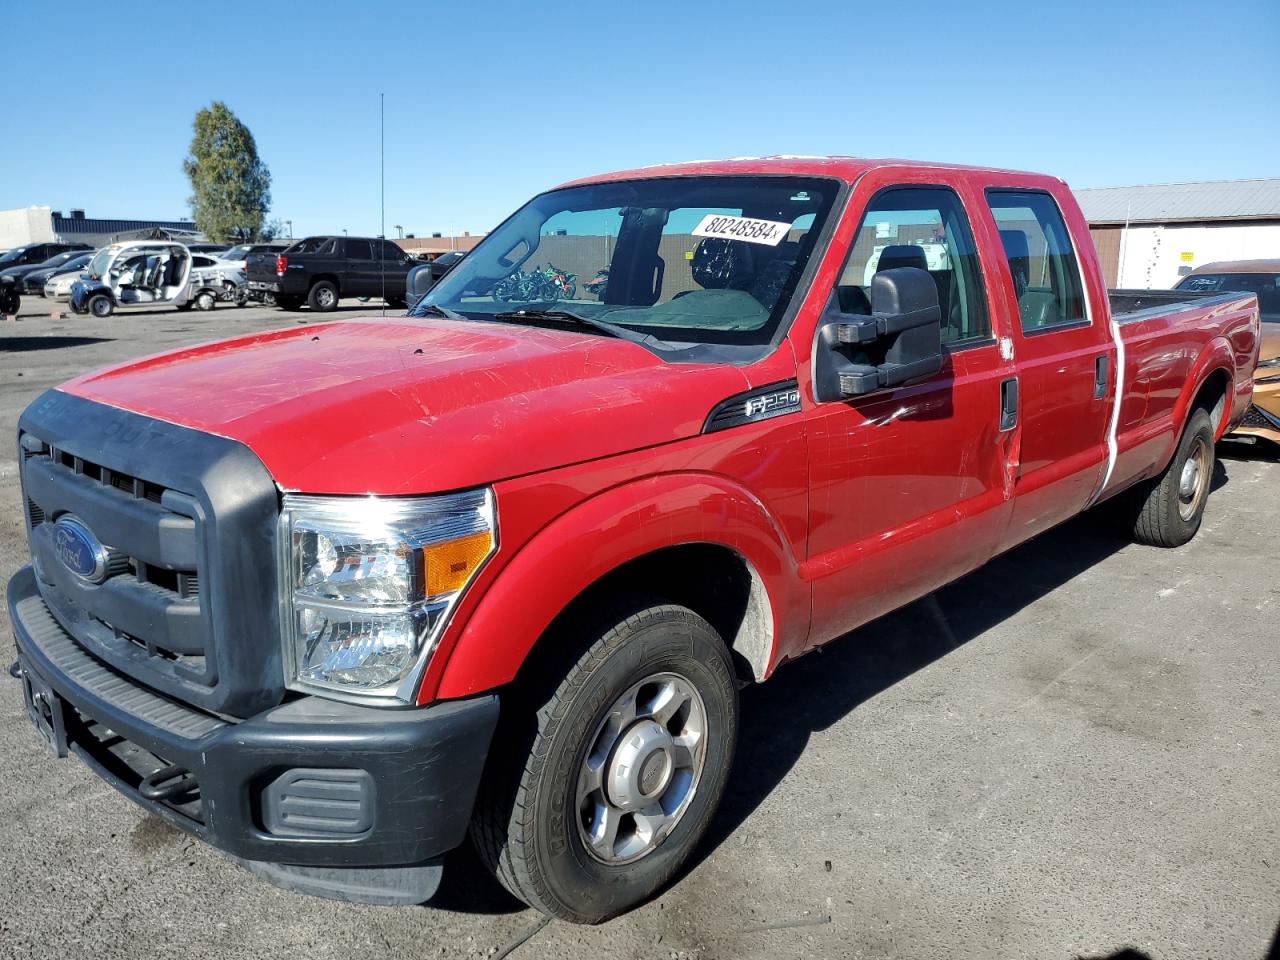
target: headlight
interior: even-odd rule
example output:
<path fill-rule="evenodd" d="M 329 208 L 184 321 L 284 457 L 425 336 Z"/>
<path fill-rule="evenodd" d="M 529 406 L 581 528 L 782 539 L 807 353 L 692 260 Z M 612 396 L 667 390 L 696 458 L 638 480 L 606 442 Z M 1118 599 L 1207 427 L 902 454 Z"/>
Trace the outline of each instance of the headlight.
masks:
<path fill-rule="evenodd" d="M 418 676 L 456 600 L 496 547 L 496 521 L 491 491 L 485 490 L 442 496 L 405 499 L 285 495 L 281 526 L 282 580 L 285 592 L 283 614 L 290 685 L 411 701 Z"/>

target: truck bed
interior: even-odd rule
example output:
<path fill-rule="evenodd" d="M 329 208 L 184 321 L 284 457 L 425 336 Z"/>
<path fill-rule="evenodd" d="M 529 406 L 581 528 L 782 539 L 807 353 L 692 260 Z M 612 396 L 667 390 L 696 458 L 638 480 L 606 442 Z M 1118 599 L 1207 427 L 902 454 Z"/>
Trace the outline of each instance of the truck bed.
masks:
<path fill-rule="evenodd" d="M 1190 308 L 1207 306 L 1214 301 L 1228 302 L 1241 296 L 1237 293 L 1203 292 L 1179 290 L 1109 289 L 1108 294 L 1112 316 L 1119 323 L 1151 318 L 1165 313 L 1176 312 Z"/>

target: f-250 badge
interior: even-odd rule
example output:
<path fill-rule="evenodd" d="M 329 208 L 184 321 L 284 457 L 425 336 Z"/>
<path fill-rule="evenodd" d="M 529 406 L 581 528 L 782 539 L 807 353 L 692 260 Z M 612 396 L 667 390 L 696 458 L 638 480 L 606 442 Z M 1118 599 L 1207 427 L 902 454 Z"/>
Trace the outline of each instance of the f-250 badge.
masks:
<path fill-rule="evenodd" d="M 744 403 L 744 415 L 749 419 L 755 420 L 793 411 L 799 408 L 800 402 L 798 389 L 785 389 L 773 393 L 747 398 Z"/>

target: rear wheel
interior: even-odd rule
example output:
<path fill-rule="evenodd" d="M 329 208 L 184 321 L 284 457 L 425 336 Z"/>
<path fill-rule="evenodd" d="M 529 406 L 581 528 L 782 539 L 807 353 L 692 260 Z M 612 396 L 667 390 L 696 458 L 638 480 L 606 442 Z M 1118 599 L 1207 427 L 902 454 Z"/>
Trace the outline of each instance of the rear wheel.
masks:
<path fill-rule="evenodd" d="M 632 605 L 578 633 L 583 654 L 527 694 L 497 738 L 472 829 L 474 844 L 507 890 L 547 914 L 578 923 L 597 923 L 647 900 L 675 875 L 700 840 L 724 792 L 736 742 L 738 711 L 736 684 L 728 651 L 711 625 L 687 607 L 658 603 Z M 562 636 L 544 641 L 558 645 L 575 638 Z"/>
<path fill-rule="evenodd" d="M 308 297 L 308 302 L 312 309 L 318 312 L 329 312 L 336 308 L 339 299 L 337 287 L 331 281 L 318 281 L 311 287 Z"/>
<path fill-rule="evenodd" d="M 1174 457 L 1162 475 L 1142 490 L 1136 501 L 1136 518 L 1133 524 L 1133 536 L 1139 542 L 1153 546 L 1174 547 L 1188 543 L 1196 534 L 1201 524 L 1214 469 L 1213 426 L 1209 415 L 1204 409 L 1197 409 L 1192 415 L 1185 429 Z"/>
<path fill-rule="evenodd" d="M 91 297 L 87 305 L 89 313 L 95 317 L 100 318 L 104 318 L 108 317 L 113 313 L 114 305 L 109 297 L 100 294 Z"/>
<path fill-rule="evenodd" d="M 196 296 L 193 302 L 195 307 L 201 311 L 209 311 L 215 308 L 217 297 L 211 290 L 202 290 Z"/>

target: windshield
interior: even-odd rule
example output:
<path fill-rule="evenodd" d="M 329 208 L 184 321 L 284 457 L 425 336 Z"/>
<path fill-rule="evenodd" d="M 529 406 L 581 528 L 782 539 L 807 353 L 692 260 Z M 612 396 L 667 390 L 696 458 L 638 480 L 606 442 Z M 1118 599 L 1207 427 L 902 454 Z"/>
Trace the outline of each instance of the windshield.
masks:
<path fill-rule="evenodd" d="M 67 271 L 81 268 L 88 264 L 93 256 L 93 252 L 84 252 L 68 260 L 57 268 L 57 272 Z"/>
<path fill-rule="evenodd" d="M 768 344 L 779 326 L 839 190 L 837 181 L 821 178 L 758 176 L 717 176 L 618 181 L 562 189 L 537 196 L 480 243 L 419 302 L 415 315 L 434 305 L 477 320 L 520 311 L 568 311 L 669 343 Z"/>
<path fill-rule="evenodd" d="M 26 252 L 27 247 L 18 247 L 0 256 L 0 265 L 12 263 L 18 260 Z"/>
<path fill-rule="evenodd" d="M 1262 321 L 1280 323 L 1280 273 L 1223 273 L 1197 275 L 1184 278 L 1175 289 L 1201 292 L 1232 292 L 1255 293 L 1258 298 Z"/>
<path fill-rule="evenodd" d="M 89 262 L 88 269 L 89 274 L 95 279 L 102 278 L 111 260 L 121 248 L 116 246 L 108 246 L 97 251 Z"/>
<path fill-rule="evenodd" d="M 253 245 L 249 244 L 240 244 L 215 255 L 221 259 L 231 261 L 243 260 L 246 259 Z"/>

